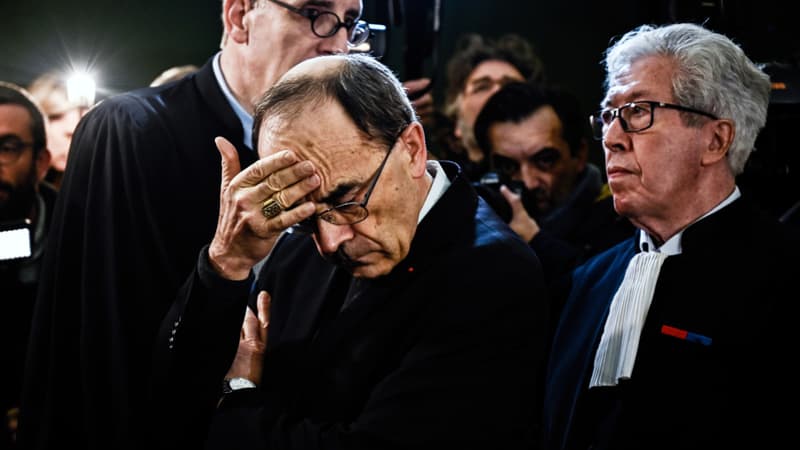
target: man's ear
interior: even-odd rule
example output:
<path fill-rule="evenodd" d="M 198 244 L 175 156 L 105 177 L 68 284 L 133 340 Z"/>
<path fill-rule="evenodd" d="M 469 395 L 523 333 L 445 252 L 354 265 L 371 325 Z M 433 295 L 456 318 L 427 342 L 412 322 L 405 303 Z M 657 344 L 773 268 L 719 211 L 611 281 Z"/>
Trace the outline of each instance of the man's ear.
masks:
<path fill-rule="evenodd" d="M 424 175 L 426 171 L 427 157 L 427 149 L 425 140 L 425 136 L 423 128 L 419 122 L 413 122 L 402 132 L 399 139 L 404 146 L 410 157 L 410 162 L 412 175 L 416 178 Z"/>
<path fill-rule="evenodd" d="M 719 119 L 705 125 L 709 128 L 708 133 L 706 151 L 703 152 L 702 161 L 702 165 L 711 165 L 716 163 L 725 158 L 735 136 L 735 124 L 731 121 L 727 119 Z"/>
<path fill-rule="evenodd" d="M 37 176 L 37 182 L 41 182 L 45 177 L 50 166 L 51 158 L 51 153 L 47 148 L 43 148 L 38 153 L 35 160 Z"/>
<path fill-rule="evenodd" d="M 249 37 L 247 26 L 244 17 L 248 9 L 248 4 L 250 0 L 224 0 L 223 7 L 223 23 L 227 36 L 231 39 L 240 44 L 247 44 Z"/>

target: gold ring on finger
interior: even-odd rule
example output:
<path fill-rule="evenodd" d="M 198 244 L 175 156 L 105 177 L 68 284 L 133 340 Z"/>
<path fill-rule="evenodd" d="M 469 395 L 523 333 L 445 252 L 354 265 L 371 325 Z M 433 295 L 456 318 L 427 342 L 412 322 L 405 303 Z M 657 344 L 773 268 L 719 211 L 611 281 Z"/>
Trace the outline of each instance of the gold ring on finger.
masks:
<path fill-rule="evenodd" d="M 274 195 L 263 202 L 261 210 L 265 218 L 269 220 L 275 217 L 281 213 L 283 209 L 279 202 L 275 199 Z"/>

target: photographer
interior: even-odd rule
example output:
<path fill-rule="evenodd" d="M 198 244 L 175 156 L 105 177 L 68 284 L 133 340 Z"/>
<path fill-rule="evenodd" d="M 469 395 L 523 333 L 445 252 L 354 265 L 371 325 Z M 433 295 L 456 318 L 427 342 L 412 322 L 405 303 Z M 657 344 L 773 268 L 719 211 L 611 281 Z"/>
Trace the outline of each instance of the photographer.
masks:
<path fill-rule="evenodd" d="M 45 120 L 41 111 L 27 92 L 13 84 L 0 82 L 0 291 L 3 301 L 0 325 L 5 351 L 3 369 L 0 373 L 0 405 L 6 419 L 2 427 L 0 447 L 13 446 L 25 354 L 33 305 L 39 276 L 40 259 L 44 249 L 49 221 L 56 196 L 56 190 L 43 181 L 51 159 L 50 153 L 46 147 Z"/>
<path fill-rule="evenodd" d="M 479 146 L 488 156 L 491 172 L 482 179 L 485 184 L 478 189 L 518 235 L 532 246 L 541 260 L 548 284 L 552 285 L 589 257 L 632 235 L 634 229 L 628 221 L 615 213 L 612 201 L 599 169 L 588 161 L 588 144 L 585 131 L 585 117 L 581 114 L 578 101 L 571 94 L 556 88 L 519 82 L 507 84 L 489 99 L 476 119 L 475 134 Z M 493 184 L 496 190 L 488 189 Z"/>

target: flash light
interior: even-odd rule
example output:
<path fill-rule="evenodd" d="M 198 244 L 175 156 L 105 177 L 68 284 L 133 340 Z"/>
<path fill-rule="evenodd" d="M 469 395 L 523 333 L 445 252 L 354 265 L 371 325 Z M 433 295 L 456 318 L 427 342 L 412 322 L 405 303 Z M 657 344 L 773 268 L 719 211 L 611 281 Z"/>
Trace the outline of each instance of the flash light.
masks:
<path fill-rule="evenodd" d="M 90 74 L 85 72 L 76 72 L 67 78 L 66 82 L 68 102 L 83 107 L 90 107 L 94 104 L 96 92 L 96 85 L 94 80 Z"/>

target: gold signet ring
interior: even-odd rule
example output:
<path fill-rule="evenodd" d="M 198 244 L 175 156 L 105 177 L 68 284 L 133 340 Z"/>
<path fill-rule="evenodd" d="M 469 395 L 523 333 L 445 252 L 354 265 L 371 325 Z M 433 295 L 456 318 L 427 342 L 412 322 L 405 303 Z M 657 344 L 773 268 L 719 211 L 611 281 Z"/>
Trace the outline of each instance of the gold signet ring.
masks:
<path fill-rule="evenodd" d="M 264 217 L 268 219 L 272 219 L 282 212 L 283 208 L 279 203 L 273 196 L 269 198 L 263 202 L 261 210 Z"/>

